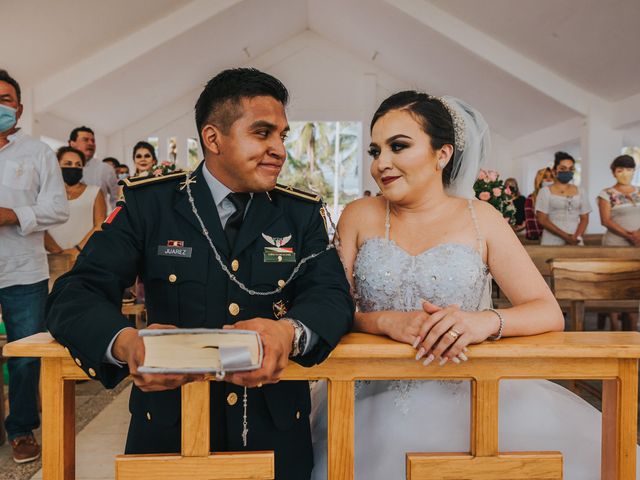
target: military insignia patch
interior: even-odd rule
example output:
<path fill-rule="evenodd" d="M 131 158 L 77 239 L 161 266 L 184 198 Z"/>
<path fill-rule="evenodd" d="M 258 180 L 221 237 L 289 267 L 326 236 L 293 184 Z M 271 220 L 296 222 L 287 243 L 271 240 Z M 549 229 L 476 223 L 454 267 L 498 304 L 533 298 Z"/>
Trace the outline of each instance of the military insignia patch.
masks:
<path fill-rule="evenodd" d="M 282 318 L 287 314 L 288 310 L 287 306 L 284 300 L 279 300 L 278 302 L 274 302 L 273 305 L 273 310 L 274 316 L 278 319 Z"/>
<path fill-rule="evenodd" d="M 110 214 L 107 218 L 104 223 L 107 224 L 111 224 L 112 222 L 118 214 L 122 209 L 122 206 L 117 206 Z"/>

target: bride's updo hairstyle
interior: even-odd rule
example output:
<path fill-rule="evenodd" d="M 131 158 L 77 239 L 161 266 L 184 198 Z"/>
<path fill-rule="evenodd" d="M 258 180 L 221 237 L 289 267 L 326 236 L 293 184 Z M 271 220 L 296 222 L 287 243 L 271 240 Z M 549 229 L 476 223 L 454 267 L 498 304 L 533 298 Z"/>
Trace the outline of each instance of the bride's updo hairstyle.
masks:
<path fill-rule="evenodd" d="M 383 101 L 374 115 L 370 127 L 371 132 L 377 120 L 392 110 L 404 110 L 410 113 L 421 126 L 423 130 L 431 139 L 431 147 L 435 150 L 439 150 L 445 143 L 454 146 L 454 153 L 444 169 L 442 176 L 444 186 L 450 186 L 453 169 L 453 160 L 456 150 L 454 127 L 452 118 L 449 112 L 438 98 L 412 90 L 408 90 L 394 94 Z"/>

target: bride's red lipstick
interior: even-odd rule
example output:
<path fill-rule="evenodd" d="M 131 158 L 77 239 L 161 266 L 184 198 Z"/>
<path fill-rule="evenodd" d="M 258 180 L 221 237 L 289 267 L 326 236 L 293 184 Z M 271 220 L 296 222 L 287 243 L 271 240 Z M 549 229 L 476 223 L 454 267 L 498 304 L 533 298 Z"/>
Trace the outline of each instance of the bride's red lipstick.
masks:
<path fill-rule="evenodd" d="M 399 176 L 387 176 L 385 177 L 381 177 L 381 180 L 384 185 L 387 185 L 393 182 L 399 178 L 401 177 Z"/>

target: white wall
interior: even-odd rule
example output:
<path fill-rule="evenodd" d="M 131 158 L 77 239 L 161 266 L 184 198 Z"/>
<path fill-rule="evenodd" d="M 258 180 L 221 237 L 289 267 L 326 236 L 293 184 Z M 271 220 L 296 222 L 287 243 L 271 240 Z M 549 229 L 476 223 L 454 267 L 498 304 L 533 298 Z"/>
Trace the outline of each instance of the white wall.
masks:
<path fill-rule="evenodd" d="M 74 128 L 82 125 L 60 118 L 49 113 L 37 114 L 33 126 L 33 130 L 32 134 L 35 138 L 48 137 L 62 144 L 68 144 L 69 135 Z M 107 137 L 95 129 L 90 124 L 86 126 L 94 130 L 96 142 L 96 158 L 101 158 L 109 156 Z"/>

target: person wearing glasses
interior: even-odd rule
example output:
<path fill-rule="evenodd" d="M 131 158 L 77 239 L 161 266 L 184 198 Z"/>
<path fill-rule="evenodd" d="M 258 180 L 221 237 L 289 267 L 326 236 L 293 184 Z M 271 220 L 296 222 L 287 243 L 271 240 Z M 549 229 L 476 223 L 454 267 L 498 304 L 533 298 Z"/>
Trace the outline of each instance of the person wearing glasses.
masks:
<path fill-rule="evenodd" d="M 587 227 L 591 208 L 584 191 L 572 183 L 575 171 L 575 159 L 566 152 L 559 151 L 555 153 L 554 165 L 552 170 L 554 177 L 554 183 L 547 187 L 543 187 L 539 192 L 535 207 L 538 223 L 543 229 L 541 240 L 541 245 L 584 245 L 582 237 Z"/>

